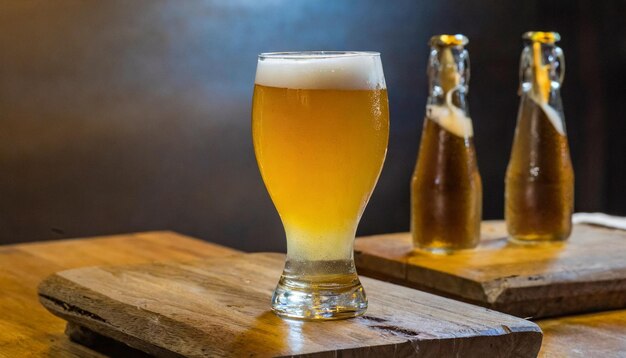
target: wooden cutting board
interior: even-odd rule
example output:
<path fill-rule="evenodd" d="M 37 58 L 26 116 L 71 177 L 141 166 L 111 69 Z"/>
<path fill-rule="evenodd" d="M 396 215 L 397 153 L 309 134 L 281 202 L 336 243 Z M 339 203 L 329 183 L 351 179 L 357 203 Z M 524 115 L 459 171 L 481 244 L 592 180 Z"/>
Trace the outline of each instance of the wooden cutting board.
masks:
<path fill-rule="evenodd" d="M 576 225 L 569 240 L 562 244 L 520 245 L 509 243 L 506 238 L 506 229 L 503 222 L 485 222 L 482 227 L 482 240 L 478 248 L 444 256 L 413 251 L 411 235 L 407 233 L 383 235 L 357 239 L 355 245 L 355 259 L 358 271 L 361 274 L 416 288 L 483 306 L 525 318 L 537 318 L 626 307 L 626 232 L 584 225 Z"/>
<path fill-rule="evenodd" d="M 543 334 L 535 323 L 494 311 L 369 278 L 362 280 L 369 299 L 369 308 L 365 316 L 344 321 L 308 322 L 280 319 L 269 310 L 270 297 L 284 265 L 284 255 L 263 253 L 235 255 L 198 261 L 159 263 L 129 266 L 82 268 L 59 272 L 44 280 L 39 287 L 40 302 L 52 313 L 69 321 L 67 333 L 74 339 L 90 341 L 101 336 L 112 338 L 129 346 L 159 356 L 192 357 L 227 356 L 298 356 L 313 354 L 317 357 L 335 357 L 339 355 L 380 357 L 387 356 L 535 357 L 540 347 Z"/>

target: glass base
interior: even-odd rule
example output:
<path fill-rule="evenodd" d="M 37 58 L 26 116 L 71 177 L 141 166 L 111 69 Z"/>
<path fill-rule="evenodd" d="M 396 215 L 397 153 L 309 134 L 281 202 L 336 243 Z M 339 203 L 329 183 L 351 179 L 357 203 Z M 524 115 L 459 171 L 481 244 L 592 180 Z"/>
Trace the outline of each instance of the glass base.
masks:
<path fill-rule="evenodd" d="M 331 320 L 351 318 L 364 314 L 367 309 L 368 304 L 365 292 L 357 276 L 352 260 L 324 261 L 288 261 L 272 298 L 272 310 L 278 315 L 283 317 L 308 320 Z"/>
<path fill-rule="evenodd" d="M 446 248 L 438 247 L 434 248 L 428 247 L 415 247 L 415 251 L 416 250 L 424 252 L 431 254 L 440 255 L 450 255 L 460 250 L 455 249 Z"/>
<path fill-rule="evenodd" d="M 563 243 L 569 238 L 567 237 L 552 235 L 537 235 L 532 235 L 518 236 L 512 237 L 514 236 L 509 236 L 509 241 L 516 244 L 525 245 L 535 245 L 555 243 Z"/>
<path fill-rule="evenodd" d="M 475 248 L 477 245 L 468 246 L 462 247 L 454 247 L 439 245 L 422 246 L 418 245 L 414 245 L 414 251 L 427 253 L 437 255 L 451 255 L 455 253 L 462 252 Z"/>

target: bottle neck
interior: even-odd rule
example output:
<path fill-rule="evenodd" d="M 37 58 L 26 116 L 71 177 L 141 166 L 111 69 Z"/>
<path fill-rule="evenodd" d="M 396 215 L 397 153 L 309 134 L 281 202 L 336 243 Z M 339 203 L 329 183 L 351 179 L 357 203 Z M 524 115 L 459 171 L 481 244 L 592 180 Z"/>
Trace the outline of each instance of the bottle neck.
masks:
<path fill-rule="evenodd" d="M 473 136 L 473 126 L 469 113 L 466 99 L 468 90 L 469 76 L 469 55 L 462 45 L 456 45 L 432 46 L 429 67 L 430 90 L 426 110 L 426 117 L 439 125 L 445 130 L 455 135 L 466 139 Z"/>
<path fill-rule="evenodd" d="M 428 105 L 443 106 L 453 106 L 468 114 L 468 107 L 466 99 L 468 89 L 470 69 L 469 62 L 469 55 L 462 45 L 456 46 L 435 46 L 431 47 L 428 69 L 429 81 L 429 92 Z"/>
<path fill-rule="evenodd" d="M 528 41 L 522 53 L 520 63 L 520 95 L 527 95 L 540 104 L 548 104 L 558 99 L 560 95 L 560 89 L 564 75 L 564 59 L 562 50 L 553 43 L 544 43 L 537 41 Z"/>
<path fill-rule="evenodd" d="M 552 42 L 528 40 L 522 53 L 520 64 L 520 94 L 524 99 L 528 99 L 533 102 L 542 110 L 557 132 L 562 135 L 566 135 L 564 118 L 560 93 L 560 89 L 564 76 L 564 58 L 562 50 Z M 522 101 L 522 105 L 529 102 Z"/>

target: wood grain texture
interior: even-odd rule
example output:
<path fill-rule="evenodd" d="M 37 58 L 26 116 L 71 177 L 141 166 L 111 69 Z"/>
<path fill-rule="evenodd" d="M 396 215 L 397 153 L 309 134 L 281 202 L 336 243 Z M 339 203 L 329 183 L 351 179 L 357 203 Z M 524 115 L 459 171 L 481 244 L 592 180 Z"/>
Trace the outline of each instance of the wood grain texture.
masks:
<path fill-rule="evenodd" d="M 542 320 L 537 322 L 544 332 L 544 341 L 539 356 L 547 358 L 566 357 L 588 357 L 621 358 L 626 357 L 626 310 L 619 310 Z"/>
<path fill-rule="evenodd" d="M 413 250 L 410 233 L 403 233 L 375 236 L 357 239 L 355 245 L 355 260 L 359 273 L 480 305 L 522 317 L 538 318 L 626 307 L 626 232 L 584 225 L 576 225 L 570 238 L 565 244 L 518 245 L 507 242 L 504 222 L 485 222 L 482 228 L 482 241 L 477 249 L 464 251 L 446 256 L 434 255 Z"/>
<path fill-rule="evenodd" d="M 46 356 L 51 357 L 103 357 L 96 352 L 70 341 L 64 334 L 65 321 L 48 313 L 38 302 L 36 287 L 41 280 L 56 271 L 78 267 L 108 264 L 117 265 L 166 260 L 180 260 L 191 259 L 195 256 L 223 255 L 225 251 L 234 252 L 222 247 L 168 232 L 147 233 L 122 235 L 110 237 L 67 240 L 23 245 L 0 246 L 0 331 L 0 357 Z M 619 310 L 536 321 L 545 333 L 539 357 L 624 357 L 626 353 L 626 310 Z M 82 337 L 75 337 L 84 341 L 87 336 L 98 346 L 109 347 L 114 344 L 82 328 Z M 122 356 L 105 352 L 109 356 Z M 58 252 L 53 257 L 50 252 Z"/>
<path fill-rule="evenodd" d="M 53 357 L 101 357 L 99 353 L 80 345 L 73 343 L 64 335 L 65 321 L 48 313 L 38 302 L 37 286 L 42 279 L 57 271 L 85 266 L 109 264 L 114 265 L 169 260 L 188 260 L 217 255 L 222 256 L 235 253 L 238 251 L 212 244 L 171 232 L 146 232 L 87 239 L 77 239 L 5 246 L 0 247 L 0 357 L 48 356 Z"/>
<path fill-rule="evenodd" d="M 284 264 L 284 254 L 260 253 L 213 258 L 197 261 L 159 263 L 131 266 L 102 266 L 63 271 L 49 277 L 38 287 L 41 303 L 53 313 L 71 322 L 149 353 L 161 356 L 207 357 L 212 356 L 297 356 L 308 355 L 335 357 L 339 354 L 353 355 L 434 357 L 438 356 L 491 357 L 535 357 L 541 345 L 542 333 L 534 323 L 490 310 L 365 277 L 362 282 L 369 297 L 370 306 L 365 316 L 349 320 L 326 322 L 306 322 L 280 319 L 269 310 L 270 298 Z"/>

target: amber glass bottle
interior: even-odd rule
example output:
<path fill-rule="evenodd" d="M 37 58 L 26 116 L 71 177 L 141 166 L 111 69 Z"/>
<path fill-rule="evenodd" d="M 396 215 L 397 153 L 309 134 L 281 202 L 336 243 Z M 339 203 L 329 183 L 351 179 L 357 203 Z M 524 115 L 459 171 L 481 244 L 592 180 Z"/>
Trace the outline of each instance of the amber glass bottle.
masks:
<path fill-rule="evenodd" d="M 521 56 L 520 71 L 520 93 L 521 99 L 513 145 L 505 182 L 505 215 L 507 227 L 510 236 L 514 241 L 534 242 L 566 240 L 570 236 L 572 225 L 571 220 L 574 204 L 574 176 L 565 128 L 560 92 L 560 88 L 564 74 L 564 60 L 562 50 L 554 44 L 560 39 L 558 32 L 529 32 L 523 35 L 525 46 Z"/>
<path fill-rule="evenodd" d="M 428 68 L 430 90 L 418 158 L 411 184 L 411 229 L 415 248 L 438 253 L 446 253 L 461 249 L 473 248 L 479 243 L 482 206 L 482 187 L 473 140 L 473 125 L 468 113 L 467 98 L 469 75 L 469 55 L 464 47 L 469 41 L 464 35 L 437 35 L 430 40 L 431 50 Z"/>

